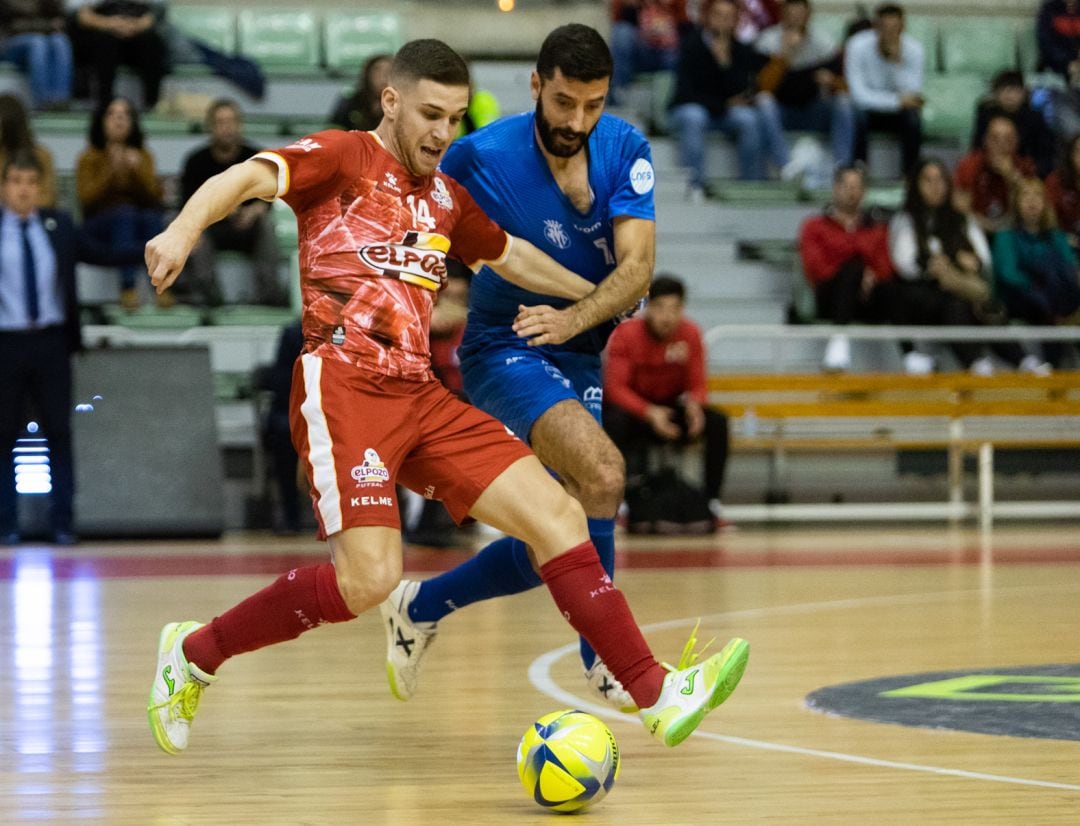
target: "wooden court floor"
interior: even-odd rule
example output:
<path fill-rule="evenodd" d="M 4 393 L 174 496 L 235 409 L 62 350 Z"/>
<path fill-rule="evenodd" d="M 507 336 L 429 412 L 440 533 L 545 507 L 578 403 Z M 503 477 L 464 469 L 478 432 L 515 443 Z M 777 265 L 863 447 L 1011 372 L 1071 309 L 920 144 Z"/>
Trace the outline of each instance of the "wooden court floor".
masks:
<path fill-rule="evenodd" d="M 828 823 L 1080 823 L 1080 696 L 1057 698 L 1062 737 L 1038 738 L 944 730 L 826 715 L 805 706 L 806 695 L 823 687 L 898 675 L 1080 663 L 1080 525 L 998 527 L 991 536 L 949 526 L 746 529 L 703 540 L 620 540 L 619 581 L 658 656 L 674 660 L 697 616 L 707 634 L 745 636 L 752 645 L 750 666 L 738 691 L 684 745 L 670 751 L 651 741 L 636 719 L 606 712 L 585 693 L 570 633 L 543 590 L 471 607 L 444 620 L 417 695 L 409 704 L 393 700 L 386 687 L 381 626 L 376 612 L 228 662 L 203 702 L 187 753 L 175 758 L 159 752 L 148 729 L 144 711 L 160 625 L 173 619 L 207 619 L 296 564 L 325 558 L 317 542 L 245 535 L 214 542 L 91 543 L 63 550 L 27 545 L 0 553 L 0 823 L 217 824 L 520 824 L 555 822 L 524 795 L 515 775 L 515 748 L 527 724 L 548 711 L 574 705 L 606 716 L 623 750 L 623 772 L 612 793 L 583 821 L 590 824 Z M 463 558 L 466 551 L 409 550 L 405 563 L 414 576 L 426 576 Z"/>

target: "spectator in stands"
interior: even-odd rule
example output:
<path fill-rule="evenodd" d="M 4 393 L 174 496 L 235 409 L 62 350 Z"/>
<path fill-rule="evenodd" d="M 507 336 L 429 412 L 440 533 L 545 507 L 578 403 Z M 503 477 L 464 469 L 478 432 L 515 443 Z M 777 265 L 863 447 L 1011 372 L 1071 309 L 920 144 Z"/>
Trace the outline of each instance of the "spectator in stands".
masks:
<path fill-rule="evenodd" d="M 1080 132 L 1068 142 L 1059 167 L 1046 179 L 1046 194 L 1054 209 L 1058 225 L 1065 234 L 1074 249 L 1080 248 Z"/>
<path fill-rule="evenodd" d="M 922 126 L 924 49 L 920 42 L 904 32 L 905 14 L 901 5 L 886 3 L 875 10 L 874 29 L 858 32 L 847 41 L 844 59 L 845 78 L 856 108 L 856 139 L 855 158 L 865 162 L 867 158 L 867 136 L 869 130 L 893 132 L 900 136 L 903 172 L 907 175 L 914 166 L 921 150 Z"/>
<path fill-rule="evenodd" d="M 388 84 L 393 56 L 388 54 L 377 54 L 367 58 L 357 79 L 357 85 L 351 96 L 339 98 L 329 118 L 331 125 L 347 130 L 370 131 L 376 127 L 382 118 L 381 92 Z"/>
<path fill-rule="evenodd" d="M 894 312 L 898 299 L 893 267 L 889 254 L 887 225 L 862 209 L 865 192 L 864 174 L 861 167 L 844 167 L 835 172 L 832 201 L 821 215 L 808 218 L 800 228 L 799 251 L 805 277 L 814 288 L 818 318 L 840 325 L 847 325 L 853 321 L 878 322 L 899 321 Z M 824 367 L 830 371 L 844 371 L 850 367 L 850 344 L 847 335 L 838 333 L 830 338 L 825 350 Z"/>
<path fill-rule="evenodd" d="M 682 280 L 659 274 L 650 286 L 648 302 L 643 312 L 617 326 L 608 343 L 604 373 L 604 427 L 627 460 L 627 478 L 644 475 L 647 447 L 652 444 L 686 445 L 704 438 L 703 471 L 704 488 L 715 520 L 721 521 L 720 505 L 728 452 L 728 420 L 723 413 L 708 407 L 706 380 L 706 353 L 700 329 L 684 316 L 685 288 Z"/>
<path fill-rule="evenodd" d="M 11 62 L 27 75 L 34 107 L 40 109 L 64 109 L 70 103 L 73 72 L 72 46 L 65 29 L 63 0 L 0 0 L 0 59 Z"/>
<path fill-rule="evenodd" d="M 890 254 L 897 274 L 906 281 L 897 315 L 901 322 L 922 325 L 973 325 L 1004 322 L 1005 318 L 990 302 L 991 255 L 986 238 L 975 219 L 957 210 L 951 196 L 948 170 L 941 161 L 925 158 L 919 162 L 909 177 L 903 209 L 894 216 L 889 225 Z M 993 373 L 993 363 L 978 342 L 958 341 L 950 347 L 963 366 L 979 376 Z M 911 350 L 905 357 L 905 367 L 909 373 L 929 373 L 934 366 L 932 357 Z M 1012 365 L 1020 365 L 1024 354 L 1015 343 L 996 345 L 993 350 Z"/>
<path fill-rule="evenodd" d="M 161 83 L 168 70 L 168 48 L 159 28 L 165 17 L 165 0 L 66 0 L 68 11 L 73 13 L 69 21 L 69 31 L 74 49 L 75 63 L 78 68 L 76 78 L 92 76 L 96 82 L 95 100 L 102 105 L 114 99 L 113 88 L 117 69 L 121 64 L 130 67 L 141 80 L 144 109 L 152 109 L 159 100 Z"/>
<path fill-rule="evenodd" d="M 779 104 L 783 128 L 791 130 L 811 130 L 830 135 L 834 165 L 849 166 L 853 159 L 855 131 L 854 112 L 850 98 L 843 89 L 838 45 L 816 32 L 810 27 L 811 9 L 809 0 L 783 0 L 781 23 L 763 31 L 754 47 L 769 60 L 757 77 L 758 88 L 773 95 Z M 804 168 L 793 169 L 801 154 L 797 150 L 785 171 L 787 177 L 808 171 Z"/>
<path fill-rule="evenodd" d="M 1011 318 L 1021 319 L 1031 324 L 1047 326 L 1076 321 L 1074 317 L 1080 307 L 1080 284 L 1077 258 L 1064 233 L 1057 228 L 1052 206 L 1047 199 L 1043 183 L 1035 178 L 1025 178 L 1017 185 L 1012 214 L 1012 225 L 996 234 L 993 243 L 994 277 L 995 290 Z M 1048 342 L 1043 345 L 1044 357 L 1055 367 L 1060 366 L 1063 348 L 1060 343 Z"/>
<path fill-rule="evenodd" d="M 1019 141 L 1018 151 L 1021 156 L 1032 158 L 1039 177 L 1044 177 L 1052 171 L 1054 160 L 1054 137 L 1043 115 L 1032 108 L 1022 73 L 1013 69 L 997 73 L 992 82 L 990 95 L 977 103 L 971 149 L 977 149 L 983 146 L 988 124 L 994 117 L 1004 117 L 1010 119 L 1015 125 Z"/>
<path fill-rule="evenodd" d="M 1036 175 L 1035 162 L 1019 153 L 1019 138 L 1015 124 L 1008 116 L 998 115 L 989 119 L 981 149 L 973 149 L 958 161 L 954 176 L 954 203 L 960 212 L 973 214 L 986 234 L 991 235 L 1008 223 L 1013 190 L 1019 179 Z"/>
<path fill-rule="evenodd" d="M 1080 0 L 1043 0 L 1037 19 L 1037 37 L 1039 49 L 1040 61 L 1045 67 L 1061 75 L 1069 82 L 1080 73 Z"/>
<path fill-rule="evenodd" d="M 139 300 L 135 284 L 137 269 L 143 259 L 143 249 L 147 241 L 163 229 L 162 190 L 155 171 L 153 155 L 144 148 L 144 139 L 137 112 L 129 99 L 117 97 L 97 108 L 91 120 L 89 146 L 78 156 L 76 174 L 77 195 L 82 210 L 84 240 L 94 245 L 95 258 L 105 264 L 120 267 L 121 285 L 121 306 L 130 311 L 138 308 Z M 158 306 L 168 306 L 173 300 L 170 292 L 164 301 L 158 296 Z"/>
<path fill-rule="evenodd" d="M 761 33 L 781 21 L 781 0 L 739 0 L 739 17 L 736 29 L 736 38 L 742 43 L 753 44 Z M 705 3 L 698 7 L 703 8 Z"/>
<path fill-rule="evenodd" d="M 26 109 L 20 99 L 11 94 L 1 94 L 0 99 L 0 169 L 6 160 L 20 153 L 31 153 L 35 158 L 40 168 L 36 187 L 40 200 L 38 207 L 53 207 L 56 202 L 56 180 L 52 156 L 48 149 L 36 142 L 32 133 Z"/>
<path fill-rule="evenodd" d="M 38 210 L 40 170 L 35 154 L 20 152 L 6 158 L 0 188 L 0 371 L 0 505 L 0 544 L 11 545 L 19 542 L 13 450 L 26 418 L 26 402 L 32 402 L 34 414 L 48 440 L 52 489 L 50 519 L 53 542 L 64 545 L 75 544 L 73 513 L 74 491 L 73 453 L 71 436 L 72 388 L 71 354 L 82 348 L 75 285 L 76 236 L 68 213 L 50 209 Z"/>
<path fill-rule="evenodd" d="M 304 477 L 298 466 L 299 459 L 291 438 L 289 426 L 289 402 L 294 365 L 303 348 L 303 336 L 300 320 L 295 320 L 281 329 L 274 362 L 257 370 L 256 383 L 260 389 L 269 393 L 269 406 L 261 425 L 262 442 L 269 459 L 270 470 L 276 489 L 280 510 L 273 518 L 273 528 L 276 533 L 287 535 L 299 533 L 301 528 L 299 480 Z"/>
<path fill-rule="evenodd" d="M 763 180 L 766 176 L 766 158 L 771 159 L 780 169 L 788 162 L 789 156 L 775 99 L 768 95 L 757 95 L 754 87 L 755 77 L 765 60 L 752 48 L 733 38 L 739 8 L 733 0 L 714 0 L 706 13 L 702 29 L 695 28 L 684 38 L 680 50 L 675 91 L 672 101 L 671 121 L 678 138 L 681 162 L 689 171 L 689 193 L 692 200 L 700 200 L 709 194 L 706 175 L 706 137 L 710 129 L 718 130 L 735 139 L 738 150 L 740 177 L 746 180 Z"/>
<path fill-rule="evenodd" d="M 674 69 L 678 59 L 680 36 L 689 26 L 686 0 L 612 0 L 611 9 L 612 22 L 611 49 L 614 65 L 609 95 L 610 105 L 619 105 L 635 76 L 640 73 Z"/>
<path fill-rule="evenodd" d="M 288 296 L 279 274 L 279 250 L 269 203 L 253 198 L 239 207 L 230 215 L 207 229 L 192 252 L 187 265 L 188 287 L 198 302 L 212 307 L 222 304 L 222 294 L 216 276 L 216 260 L 218 250 L 238 251 L 250 256 L 253 267 L 256 303 L 284 307 L 288 302 Z M 222 98 L 210 103 L 205 116 L 205 127 L 210 137 L 208 144 L 188 155 L 184 163 L 181 184 L 181 197 L 184 204 L 207 179 L 258 153 L 259 148 L 245 142 L 243 134 L 243 116 L 239 106 L 234 100 Z"/>

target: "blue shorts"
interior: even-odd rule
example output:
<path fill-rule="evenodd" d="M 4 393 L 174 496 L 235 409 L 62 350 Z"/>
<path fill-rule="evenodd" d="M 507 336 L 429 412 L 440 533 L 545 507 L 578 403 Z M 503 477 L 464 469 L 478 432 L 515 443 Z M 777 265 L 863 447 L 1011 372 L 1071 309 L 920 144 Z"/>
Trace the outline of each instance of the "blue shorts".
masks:
<path fill-rule="evenodd" d="M 532 426 L 546 411 L 561 401 L 572 400 L 580 402 L 598 423 L 602 423 L 602 389 L 600 356 L 595 354 L 528 347 L 525 342 L 495 342 L 461 355 L 461 368 L 465 391 L 471 403 L 498 419 L 523 440 L 528 441 Z"/>

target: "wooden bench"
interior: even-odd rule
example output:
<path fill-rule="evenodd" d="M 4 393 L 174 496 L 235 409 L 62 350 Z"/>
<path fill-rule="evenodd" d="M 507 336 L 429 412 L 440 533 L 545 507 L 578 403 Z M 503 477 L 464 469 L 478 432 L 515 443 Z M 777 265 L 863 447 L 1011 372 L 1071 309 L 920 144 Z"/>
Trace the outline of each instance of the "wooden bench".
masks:
<path fill-rule="evenodd" d="M 734 422 L 732 442 L 733 450 L 767 452 L 770 456 L 770 491 L 782 491 L 787 453 L 798 452 L 881 451 L 945 449 L 948 457 L 949 497 L 944 513 L 956 517 L 970 512 L 963 500 L 963 461 L 966 454 L 977 454 L 979 487 L 977 514 L 988 525 L 993 513 L 993 448 L 1028 449 L 1063 449 L 1080 447 L 1080 371 L 1064 371 L 1045 377 L 1009 372 L 983 378 L 966 373 L 945 373 L 926 376 L 895 374 L 791 374 L 713 375 L 709 380 L 710 403 L 726 412 Z M 1042 502 L 1025 509 L 1011 502 L 1002 508 L 1017 515 L 1049 515 L 1053 512 L 1074 512 L 1071 507 L 1049 508 Z"/>

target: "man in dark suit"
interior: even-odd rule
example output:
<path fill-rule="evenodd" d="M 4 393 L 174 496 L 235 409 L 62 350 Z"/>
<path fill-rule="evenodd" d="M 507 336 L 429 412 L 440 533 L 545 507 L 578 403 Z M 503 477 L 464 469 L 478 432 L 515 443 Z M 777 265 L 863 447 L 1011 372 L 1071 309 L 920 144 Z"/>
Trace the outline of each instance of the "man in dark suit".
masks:
<path fill-rule="evenodd" d="M 34 155 L 17 153 L 5 163 L 0 184 L 0 545 L 19 543 L 13 451 L 26 416 L 29 401 L 48 441 L 52 488 L 51 511 L 52 539 L 58 544 L 75 544 L 73 517 L 74 478 L 71 431 L 72 391 L 71 354 L 82 348 L 75 287 L 76 236 L 70 215 L 62 211 L 37 208 L 41 169 Z"/>

